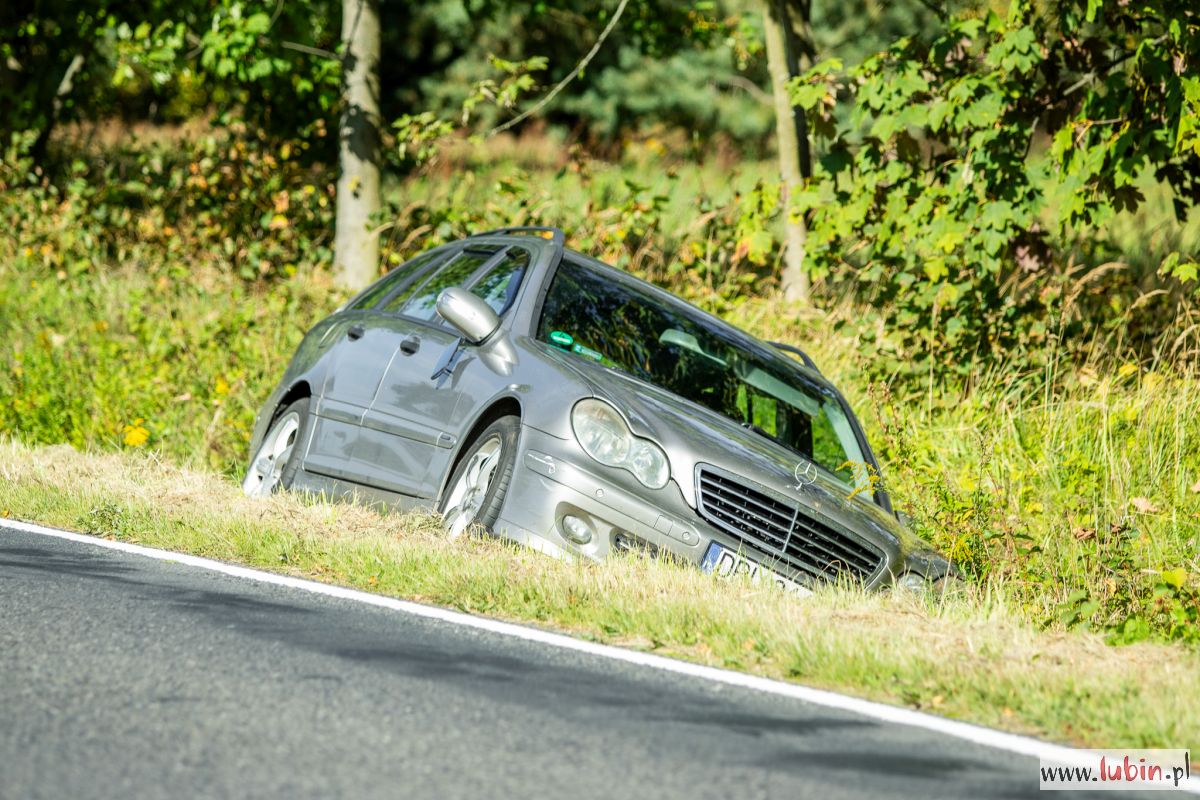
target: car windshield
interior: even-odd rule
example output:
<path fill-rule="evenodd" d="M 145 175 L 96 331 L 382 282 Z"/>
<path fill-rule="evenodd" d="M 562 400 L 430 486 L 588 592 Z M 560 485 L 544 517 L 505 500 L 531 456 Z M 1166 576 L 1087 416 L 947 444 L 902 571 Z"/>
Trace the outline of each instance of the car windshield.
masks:
<path fill-rule="evenodd" d="M 762 346 L 755 346 L 734 331 L 682 302 L 668 300 L 633 281 L 619 280 L 565 257 L 546 296 L 538 331 L 538 339 L 579 356 L 627 373 L 708 408 L 787 447 L 848 486 L 858 489 L 869 487 L 869 471 L 851 423 L 835 393 L 804 375 L 793 361 Z"/>

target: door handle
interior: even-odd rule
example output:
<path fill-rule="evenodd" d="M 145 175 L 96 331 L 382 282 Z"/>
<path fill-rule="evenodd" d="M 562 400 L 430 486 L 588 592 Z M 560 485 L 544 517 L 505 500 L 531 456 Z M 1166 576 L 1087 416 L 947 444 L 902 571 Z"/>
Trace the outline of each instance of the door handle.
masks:
<path fill-rule="evenodd" d="M 416 336 L 410 336 L 401 342 L 400 349 L 405 355 L 412 355 L 418 352 L 421 340 Z"/>
<path fill-rule="evenodd" d="M 361 325 L 356 324 L 350 327 L 347 332 L 347 337 L 351 340 L 359 340 L 365 333 L 365 328 Z"/>

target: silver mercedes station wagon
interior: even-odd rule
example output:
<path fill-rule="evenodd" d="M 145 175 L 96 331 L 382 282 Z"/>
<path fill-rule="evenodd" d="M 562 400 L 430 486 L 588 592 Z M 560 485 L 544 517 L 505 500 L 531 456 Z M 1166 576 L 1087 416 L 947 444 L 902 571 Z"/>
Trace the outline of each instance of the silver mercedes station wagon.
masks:
<path fill-rule="evenodd" d="M 684 562 L 718 575 L 742 574 L 801 594 L 826 581 L 917 588 L 939 580 L 951 570 L 946 560 L 907 530 L 894 513 L 867 438 L 845 399 L 801 350 L 758 340 L 654 286 L 565 247 L 563 231 L 554 228 L 510 228 L 483 233 L 430 251 L 396 268 L 309 331 L 256 421 L 244 491 L 253 496 L 285 489 L 314 491 L 403 509 L 434 508 L 454 536 L 474 525 L 555 556 L 600 559 L 617 550 L 638 550 Z"/>

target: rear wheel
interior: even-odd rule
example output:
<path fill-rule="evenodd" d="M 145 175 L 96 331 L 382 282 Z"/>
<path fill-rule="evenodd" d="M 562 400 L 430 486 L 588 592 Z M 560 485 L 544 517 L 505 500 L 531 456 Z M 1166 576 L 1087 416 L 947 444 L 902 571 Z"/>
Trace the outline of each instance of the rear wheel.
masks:
<path fill-rule="evenodd" d="M 291 404 L 281 412 L 266 434 L 248 469 L 242 485 L 244 494 L 248 496 L 266 496 L 282 489 L 290 488 L 299 464 L 295 448 L 307 431 L 309 398 L 301 398 Z"/>
<path fill-rule="evenodd" d="M 440 506 L 444 523 L 452 538 L 460 536 L 471 524 L 477 524 L 490 531 L 498 519 L 514 468 L 520 424 L 517 416 L 505 416 L 490 424 L 472 443 L 455 468 Z"/>

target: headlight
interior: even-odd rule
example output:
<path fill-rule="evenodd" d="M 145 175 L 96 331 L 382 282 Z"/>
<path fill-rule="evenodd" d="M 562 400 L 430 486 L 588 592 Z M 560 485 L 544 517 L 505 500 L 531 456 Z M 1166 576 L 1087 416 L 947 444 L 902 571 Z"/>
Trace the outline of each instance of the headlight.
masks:
<path fill-rule="evenodd" d="M 584 399 L 574 406 L 571 417 L 573 430 L 580 445 L 589 456 L 604 465 L 626 469 L 647 487 L 656 489 L 664 487 L 669 479 L 670 471 L 665 453 L 654 442 L 634 436 L 622 416 L 609 403 L 596 399 Z"/>

